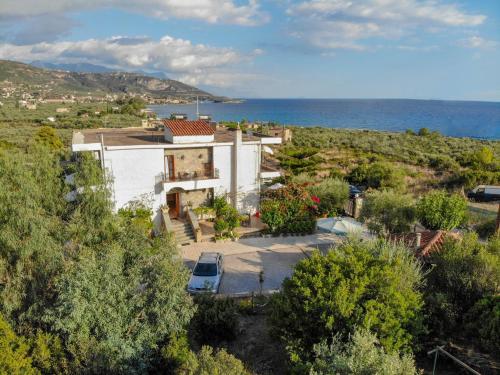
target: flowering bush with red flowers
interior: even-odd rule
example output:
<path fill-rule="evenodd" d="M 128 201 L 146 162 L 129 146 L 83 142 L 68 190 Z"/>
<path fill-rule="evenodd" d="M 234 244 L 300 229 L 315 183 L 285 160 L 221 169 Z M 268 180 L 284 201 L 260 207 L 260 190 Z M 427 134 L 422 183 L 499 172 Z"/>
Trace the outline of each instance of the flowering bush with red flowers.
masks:
<path fill-rule="evenodd" d="M 270 233 L 312 233 L 315 228 L 316 216 L 318 212 L 318 198 L 313 199 L 304 187 L 296 184 L 291 184 L 280 189 L 264 192 L 261 204 L 261 220 L 268 225 Z"/>

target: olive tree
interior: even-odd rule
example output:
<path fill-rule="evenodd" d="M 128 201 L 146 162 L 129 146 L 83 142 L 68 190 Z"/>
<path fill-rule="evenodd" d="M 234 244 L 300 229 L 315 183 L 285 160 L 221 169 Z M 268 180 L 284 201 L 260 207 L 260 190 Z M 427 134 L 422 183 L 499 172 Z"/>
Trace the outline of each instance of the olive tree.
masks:
<path fill-rule="evenodd" d="M 402 194 L 392 191 L 372 191 L 366 195 L 362 205 L 361 219 L 366 222 L 370 230 L 379 234 L 384 235 L 408 232 L 412 223 L 415 221 L 416 214 L 414 200 L 410 195 Z"/>
<path fill-rule="evenodd" d="M 310 367 L 310 375 L 334 375 L 338 374 L 353 375 L 363 374 L 392 375 L 416 375 L 419 373 L 416 369 L 413 357 L 408 354 L 401 355 L 396 352 L 387 353 L 384 348 L 380 346 L 376 336 L 368 331 L 357 329 L 348 342 L 344 343 L 338 335 L 334 337 L 332 343 L 328 344 L 325 340 L 314 346 L 314 360 Z"/>
<path fill-rule="evenodd" d="M 315 344 L 336 334 L 346 335 L 353 332 L 356 326 L 367 329 L 377 334 L 382 345 L 388 350 L 409 349 L 415 337 L 421 330 L 421 317 L 422 297 L 419 289 L 422 282 L 421 265 L 406 248 L 383 241 L 366 242 L 356 239 L 351 239 L 338 247 L 331 250 L 325 255 L 316 252 L 296 265 L 292 277 L 283 281 L 283 291 L 273 297 L 270 318 L 273 334 L 282 339 L 291 351 L 292 359 L 307 358 Z"/>
<path fill-rule="evenodd" d="M 444 191 L 432 191 L 421 198 L 417 203 L 417 214 L 420 221 L 427 228 L 435 230 L 452 230 L 465 222 L 467 210 L 467 201 L 460 194 L 449 194 Z"/>

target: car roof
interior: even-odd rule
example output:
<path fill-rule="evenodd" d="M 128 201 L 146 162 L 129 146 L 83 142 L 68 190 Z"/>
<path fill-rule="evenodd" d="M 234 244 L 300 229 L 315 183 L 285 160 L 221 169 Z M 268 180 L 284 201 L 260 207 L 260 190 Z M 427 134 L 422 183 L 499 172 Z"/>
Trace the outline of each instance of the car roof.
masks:
<path fill-rule="evenodd" d="M 205 263 L 212 262 L 216 262 L 218 257 L 220 256 L 220 253 L 216 252 L 202 252 L 200 256 L 198 261 L 201 262 Z"/>

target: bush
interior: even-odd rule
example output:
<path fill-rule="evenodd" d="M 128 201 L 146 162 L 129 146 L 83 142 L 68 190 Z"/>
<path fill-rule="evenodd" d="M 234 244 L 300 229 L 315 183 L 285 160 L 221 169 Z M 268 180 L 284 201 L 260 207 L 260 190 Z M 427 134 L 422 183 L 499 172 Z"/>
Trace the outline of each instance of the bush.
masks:
<path fill-rule="evenodd" d="M 329 178 L 322 180 L 319 184 L 309 187 L 308 190 L 311 195 L 319 198 L 318 208 L 319 214 L 328 214 L 332 216 L 335 216 L 343 210 L 343 206 L 349 198 L 349 185 L 343 180 Z"/>
<path fill-rule="evenodd" d="M 367 223 L 370 230 L 381 235 L 385 235 L 408 232 L 412 223 L 414 222 L 416 217 L 415 206 L 413 199 L 410 195 L 405 195 L 391 191 L 374 191 L 367 194 L 363 203 L 361 215 L 361 219 Z"/>
<path fill-rule="evenodd" d="M 491 219 L 478 224 L 474 227 L 474 229 L 479 236 L 484 239 L 488 239 L 489 238 L 495 234 L 496 224 L 496 219 Z"/>
<path fill-rule="evenodd" d="M 498 293 L 500 289 L 500 239 L 493 239 L 486 245 L 478 241 L 477 235 L 470 233 L 459 240 L 447 239 L 440 252 L 432 254 L 430 260 L 435 265 L 429 273 L 427 278 L 426 303 L 430 316 L 429 322 L 431 327 L 436 333 L 446 335 L 454 332 L 463 325 L 464 316 L 481 298 Z M 478 315 L 474 319 L 480 321 Z M 470 320 L 472 315 L 468 314 Z"/>
<path fill-rule="evenodd" d="M 180 374 L 189 373 L 190 370 L 196 369 L 198 365 L 196 356 L 197 355 L 190 350 L 188 339 L 186 334 L 171 335 L 167 345 L 162 348 L 161 355 L 163 362 L 162 366 L 166 373 L 173 374 Z"/>
<path fill-rule="evenodd" d="M 429 136 L 431 133 L 429 129 L 424 127 L 425 128 L 420 128 L 418 132 L 418 135 L 421 136 Z"/>
<path fill-rule="evenodd" d="M 469 310 L 464 319 L 466 323 L 466 331 L 469 337 L 473 338 L 477 337 L 481 346 L 485 349 L 495 353 L 500 354 L 500 295 L 485 297 L 476 302 L 476 304 Z"/>
<path fill-rule="evenodd" d="M 223 237 L 225 236 L 233 238 L 236 236 L 234 229 L 240 226 L 241 222 L 240 223 L 241 218 L 238 212 L 234 207 L 229 204 L 224 196 L 219 196 L 214 198 L 213 207 L 215 211 L 216 218 L 214 226 L 214 229 L 218 237 Z"/>
<path fill-rule="evenodd" d="M 345 335 L 352 334 L 357 326 L 367 329 L 377 334 L 381 343 L 387 350 L 410 349 L 416 335 L 421 332 L 421 315 L 422 297 L 418 290 L 423 280 L 419 262 L 403 247 L 382 241 L 372 242 L 363 242 L 355 239 L 351 239 L 325 255 L 316 252 L 296 265 L 292 277 L 283 281 L 282 292 L 273 296 L 271 303 L 270 322 L 273 334 L 283 340 L 289 349 L 293 360 L 309 358 L 314 345 L 337 334 Z"/>
<path fill-rule="evenodd" d="M 162 358 L 165 363 L 162 367 L 166 374 L 187 375 L 249 375 L 242 362 L 230 354 L 224 349 L 217 350 L 215 353 L 212 347 L 208 346 L 203 346 L 198 354 L 190 350 L 186 335 L 171 338 L 168 345 L 162 349 Z"/>
<path fill-rule="evenodd" d="M 197 362 L 198 362 L 196 370 L 195 370 L 186 374 L 199 375 L 251 375 L 246 370 L 243 363 L 223 349 L 218 350 L 215 354 L 212 348 L 207 346 L 203 346 L 197 357 Z"/>
<path fill-rule="evenodd" d="M 418 375 L 413 357 L 407 354 L 400 355 L 396 352 L 388 353 L 381 347 L 375 335 L 365 330 L 356 330 L 347 343 L 343 343 L 338 335 L 334 337 L 331 345 L 324 341 L 314 346 L 314 361 L 310 367 L 310 375 L 333 375 L 340 374 L 347 375 L 370 374 L 399 375 Z"/>
<path fill-rule="evenodd" d="M 400 191 L 406 190 L 406 186 L 403 171 L 395 166 L 384 162 L 377 162 L 373 163 L 368 163 L 359 165 L 349 174 L 348 179 L 353 184 L 365 186 L 368 188 L 373 188 L 377 189 L 382 188 L 388 188 Z"/>
<path fill-rule="evenodd" d="M 29 345 L 23 337 L 18 337 L 4 318 L 0 314 L 0 373 L 16 375 L 25 374 L 29 375 L 34 374 L 39 374 L 40 372 L 32 366 L 32 359 L 29 354 Z"/>
<path fill-rule="evenodd" d="M 417 214 L 420 221 L 426 228 L 436 230 L 452 230 L 465 222 L 467 210 L 467 202 L 461 195 L 455 194 L 449 194 L 444 191 L 432 191 L 421 198 L 417 204 Z"/>
<path fill-rule="evenodd" d="M 236 336 L 239 326 L 239 320 L 238 307 L 234 300 L 229 298 L 217 299 L 212 295 L 204 294 L 196 297 L 195 300 L 198 308 L 191 322 L 191 328 L 194 335 L 200 344 L 204 344 L 211 343 L 215 344 L 225 340 L 233 340 Z"/>
<path fill-rule="evenodd" d="M 309 233 L 314 231 L 316 222 L 314 215 L 317 210 L 316 204 L 311 198 L 306 189 L 302 186 L 295 184 L 291 184 L 280 189 L 266 192 L 261 203 L 261 220 L 269 226 L 269 231 L 272 233 L 286 232 L 284 233 Z"/>

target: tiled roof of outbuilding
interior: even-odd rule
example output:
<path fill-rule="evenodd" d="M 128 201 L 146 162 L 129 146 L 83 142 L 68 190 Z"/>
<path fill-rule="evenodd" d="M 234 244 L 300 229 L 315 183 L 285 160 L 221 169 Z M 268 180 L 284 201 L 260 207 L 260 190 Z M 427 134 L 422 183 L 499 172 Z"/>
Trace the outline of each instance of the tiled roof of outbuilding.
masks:
<path fill-rule="evenodd" d="M 169 128 L 173 136 L 181 136 L 212 135 L 216 132 L 214 130 L 206 120 L 197 120 L 193 121 L 183 120 L 173 119 L 175 120 L 163 120 L 163 123 L 166 128 Z"/>
<path fill-rule="evenodd" d="M 421 238 L 420 242 L 420 246 L 417 250 L 415 248 L 416 242 L 416 233 L 407 233 L 400 235 L 394 235 L 390 237 L 391 240 L 396 241 L 401 241 L 410 248 L 415 249 L 417 255 L 418 256 L 426 257 L 427 256 L 434 252 L 439 252 L 441 249 L 446 238 L 447 237 L 458 238 L 458 235 L 456 233 L 443 231 L 439 230 L 435 231 L 426 231 L 420 232 Z"/>

